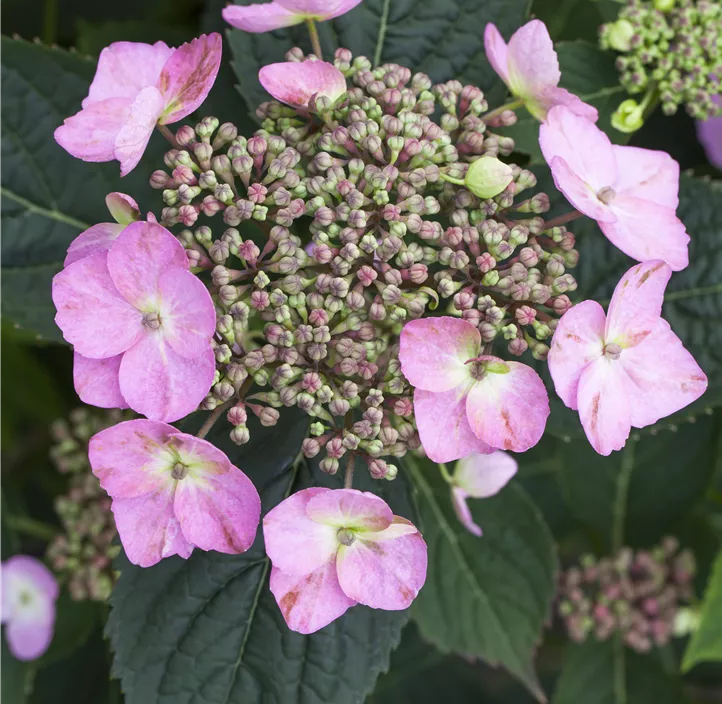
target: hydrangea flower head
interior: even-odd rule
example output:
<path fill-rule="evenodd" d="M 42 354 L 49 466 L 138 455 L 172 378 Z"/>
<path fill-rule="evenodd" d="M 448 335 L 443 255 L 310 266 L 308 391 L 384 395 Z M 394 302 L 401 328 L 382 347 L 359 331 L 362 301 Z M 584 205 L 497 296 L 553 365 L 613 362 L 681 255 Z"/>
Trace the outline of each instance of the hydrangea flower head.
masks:
<path fill-rule="evenodd" d="M 462 319 L 447 317 L 437 317 L 411 321 L 404 326 L 400 339 L 400 361 L 403 374 L 414 388 L 414 412 L 421 442 L 428 457 L 437 462 L 451 461 L 476 452 L 485 454 L 500 448 L 522 452 L 536 444 L 543 433 L 549 411 L 548 397 L 543 382 L 533 369 L 523 364 L 481 354 L 481 336 L 477 327 Z"/>
<path fill-rule="evenodd" d="M 633 147 L 613 145 L 607 136 L 591 122 L 576 115 L 563 105 L 552 109 L 540 129 L 540 145 L 545 158 L 550 166 L 556 186 L 579 211 L 596 220 L 605 236 L 624 253 L 641 262 L 656 259 L 664 260 L 675 272 L 688 266 L 688 237 L 684 225 L 676 216 L 679 182 L 679 164 L 666 153 Z"/>
<path fill-rule="evenodd" d="M 474 521 L 467 503 L 467 498 L 488 498 L 497 494 L 511 479 L 517 472 L 518 464 L 512 456 L 502 451 L 497 451 L 490 454 L 473 453 L 463 458 L 456 463 L 455 469 L 452 479 L 452 504 L 459 520 L 469 532 L 476 536 L 482 536 L 482 529 Z"/>
<path fill-rule="evenodd" d="M 584 102 L 575 95 L 558 86 L 561 75 L 558 59 L 546 26 L 539 20 L 532 20 L 517 30 L 507 44 L 494 24 L 490 23 L 485 27 L 484 39 L 486 55 L 493 68 L 514 96 L 522 100 L 530 113 L 539 120 L 544 120 L 549 110 L 556 105 L 565 105 L 573 112 L 590 120 L 596 121 L 598 117 L 597 110 Z"/>
<path fill-rule="evenodd" d="M 259 72 L 259 80 L 266 91 L 277 100 L 293 107 L 302 108 L 307 107 L 312 97 L 317 96 L 327 97 L 332 103 L 347 91 L 346 80 L 342 72 L 331 63 L 307 60 L 302 62 L 283 62 L 266 65 Z"/>
<path fill-rule="evenodd" d="M 607 315 L 596 301 L 584 301 L 565 313 L 554 332 L 548 363 L 557 393 L 567 406 L 578 411 L 587 437 L 596 451 L 606 456 L 624 446 L 632 427 L 643 428 L 683 408 L 701 396 L 707 388 L 707 378 L 664 319 L 660 318 L 665 287 L 671 275 L 670 267 L 662 261 L 649 261 L 632 267 L 622 278 L 615 289 Z"/>
<path fill-rule="evenodd" d="M 74 262 L 54 277 L 52 295 L 57 310 L 56 321 L 67 341 L 75 346 L 75 384 L 82 401 L 103 407 L 129 407 L 153 419 L 173 421 L 194 410 L 209 390 L 215 374 L 215 360 L 211 344 L 216 322 L 214 305 L 206 287 L 190 271 L 185 250 L 171 233 L 156 223 L 136 222 L 126 227 L 108 247 Z"/>
<path fill-rule="evenodd" d="M 2 619 L 9 648 L 14 657 L 20 660 L 27 661 L 39 658 L 48 648 L 53 636 L 55 620 L 55 604 L 59 592 L 57 582 L 51 571 L 41 561 L 26 555 L 16 555 L 1 564 L 0 575 L 2 586 Z"/>
<path fill-rule="evenodd" d="M 362 0 L 274 0 L 274 2 L 252 4 L 244 6 L 238 5 L 229 5 L 223 9 L 222 13 L 224 20 L 233 26 L 244 31 L 255 33 L 270 31 L 303 23 L 308 20 L 321 21 L 329 20 L 344 14 L 360 4 Z"/>
<path fill-rule="evenodd" d="M 253 544 L 260 517 L 260 499 L 254 486 L 245 474 L 231 463 L 227 456 L 210 443 L 163 423 L 142 419 L 120 423 L 96 434 L 89 443 L 89 458 L 93 472 L 113 500 L 112 507 L 118 532 L 126 554 L 131 562 L 146 568 L 175 553 L 186 559 L 195 547 L 232 554 L 243 553 Z"/>
<path fill-rule="evenodd" d="M 358 603 L 377 609 L 402 610 L 410 605 L 425 582 L 427 563 L 427 547 L 418 530 L 406 519 L 394 515 L 388 505 L 376 495 L 351 489 L 310 488 L 294 494 L 270 511 L 263 520 L 263 529 L 267 553 L 273 565 L 270 587 L 290 629 L 302 633 L 312 633 L 327 625 Z"/>
<path fill-rule="evenodd" d="M 155 126 L 175 123 L 198 108 L 207 96 L 215 80 L 220 64 L 222 45 L 221 35 L 216 33 L 196 38 L 176 49 L 170 48 L 162 41 L 152 45 L 132 42 L 118 42 L 110 45 L 101 52 L 96 73 L 80 112 L 66 120 L 55 132 L 55 141 L 73 156 L 91 162 L 120 161 L 122 175 L 129 173 L 140 161 Z"/>

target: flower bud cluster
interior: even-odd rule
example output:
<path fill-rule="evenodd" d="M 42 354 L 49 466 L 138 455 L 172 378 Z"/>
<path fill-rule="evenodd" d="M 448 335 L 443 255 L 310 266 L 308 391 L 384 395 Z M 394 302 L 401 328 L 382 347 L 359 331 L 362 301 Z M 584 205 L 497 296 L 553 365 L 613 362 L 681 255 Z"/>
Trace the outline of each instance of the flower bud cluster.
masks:
<path fill-rule="evenodd" d="M 679 551 L 678 541 L 672 537 L 666 537 L 659 546 L 649 551 L 634 551 L 626 546 L 615 556 L 597 560 L 592 556 L 583 556 L 579 566 L 568 569 L 560 578 L 559 612 L 563 619 L 570 637 L 577 642 L 583 642 L 591 635 L 598 640 L 605 640 L 616 634 L 620 634 L 627 646 L 638 652 L 647 652 L 654 646 L 661 647 L 668 643 L 674 632 L 675 620 L 681 606 L 693 598 L 694 557 L 689 550 Z"/>
<path fill-rule="evenodd" d="M 105 601 L 110 594 L 115 578 L 111 563 L 120 547 L 112 544 L 117 533 L 110 505 L 110 499 L 100 486 L 98 479 L 92 474 L 88 458 L 88 441 L 94 434 L 127 418 L 127 412 L 115 410 L 105 411 L 82 407 L 72 412 L 68 420 L 59 420 L 51 427 L 56 444 L 51 450 L 51 458 L 60 472 L 70 474 L 68 492 L 56 498 L 55 507 L 64 531 L 49 544 L 46 555 L 56 574 L 65 579 L 69 593 L 74 600 L 89 600 Z"/>
<path fill-rule="evenodd" d="M 720 81 L 722 77 L 722 5 L 716 0 L 671 0 L 663 3 L 658 0 L 629 0 L 627 6 L 622 9 L 616 22 L 606 24 L 601 27 L 601 46 L 621 52 L 617 62 L 622 84 L 630 94 L 645 92 L 651 87 L 658 91 L 664 113 L 670 115 L 675 113 L 680 105 L 685 105 L 691 117 L 704 120 L 716 114 L 719 109 L 711 99 L 720 93 Z"/>
<path fill-rule="evenodd" d="M 528 350 L 538 359 L 545 359 L 555 322 L 571 305 L 567 294 L 577 286 L 568 270 L 577 264 L 574 236 L 563 227 L 546 227 L 543 215 L 550 208 L 547 195 L 534 192 L 535 174 L 517 166 L 491 163 L 512 153 L 513 140 L 495 134 L 483 118 L 488 108 L 481 89 L 454 81 L 434 86 L 428 76 L 392 63 L 373 68 L 368 59 L 338 49 L 334 64 L 347 78 L 350 90 L 333 104 L 323 96 L 312 97 L 307 110 L 297 111 L 272 100 L 256 110 L 263 127 L 250 138 L 240 137 L 235 126 L 209 117 L 176 133 L 178 148 L 166 153 L 166 170 L 154 172 L 150 184 L 163 192 L 162 225 L 175 227 L 195 270 L 207 282 L 217 308 L 217 379 L 202 407 L 209 411 L 225 403 L 233 441 L 241 445 L 249 440 L 248 417 L 253 413 L 263 425 L 274 425 L 285 407 L 298 406 L 314 419 L 302 448 L 307 457 L 320 456 L 322 470 L 333 474 L 347 452 L 363 457 L 373 477 L 394 478 L 397 468 L 382 458 L 399 457 L 420 446 L 413 419 L 412 391 L 399 369 L 398 336 L 404 324 L 442 306 L 477 326 L 489 351 L 495 342 L 517 356 Z M 480 170 L 486 199 L 477 195 L 479 174 L 465 181 L 471 165 L 482 157 L 488 160 Z M 303 53 L 293 49 L 286 58 L 302 61 Z M 507 110 L 502 123 L 511 125 L 516 115 Z"/>

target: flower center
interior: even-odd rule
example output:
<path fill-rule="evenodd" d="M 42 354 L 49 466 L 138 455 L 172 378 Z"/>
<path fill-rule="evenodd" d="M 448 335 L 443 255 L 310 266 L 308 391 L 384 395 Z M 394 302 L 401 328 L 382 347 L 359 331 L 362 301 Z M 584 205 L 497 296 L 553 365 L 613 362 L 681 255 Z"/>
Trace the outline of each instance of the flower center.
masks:
<path fill-rule="evenodd" d="M 154 330 L 159 329 L 161 325 L 161 320 L 159 314 L 154 312 L 144 314 L 142 321 L 143 326 L 149 329 Z"/>
<path fill-rule="evenodd" d="M 340 543 L 346 546 L 352 545 L 355 540 L 355 536 L 353 532 L 347 529 L 343 528 L 338 531 L 337 536 Z"/>
<path fill-rule="evenodd" d="M 615 343 L 610 343 L 605 345 L 604 350 L 604 356 L 612 360 L 616 360 L 620 357 L 622 350 L 621 346 Z"/>
<path fill-rule="evenodd" d="M 606 205 L 610 204 L 614 199 L 616 197 L 616 193 L 612 187 L 606 186 L 597 191 L 597 197 L 600 201 Z"/>
<path fill-rule="evenodd" d="M 486 375 L 486 366 L 483 362 L 475 361 L 470 362 L 470 373 L 472 378 L 476 380 L 482 380 Z"/>
<path fill-rule="evenodd" d="M 188 472 L 188 467 L 179 462 L 174 465 L 171 475 L 175 480 L 181 480 L 185 478 Z"/>

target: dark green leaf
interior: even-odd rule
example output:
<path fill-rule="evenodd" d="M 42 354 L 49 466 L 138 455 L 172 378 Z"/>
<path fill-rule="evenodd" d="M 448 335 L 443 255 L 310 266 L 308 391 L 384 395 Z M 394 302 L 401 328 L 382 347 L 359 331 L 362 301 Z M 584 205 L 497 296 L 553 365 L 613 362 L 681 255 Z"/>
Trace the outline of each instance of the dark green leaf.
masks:
<path fill-rule="evenodd" d="M 682 667 L 683 671 L 688 671 L 698 663 L 714 661 L 722 661 L 722 553 L 719 553 L 713 567 L 705 593 L 701 611 L 699 628 L 693 635 L 685 652 Z"/>
<path fill-rule="evenodd" d="M 172 46 L 177 46 L 192 39 L 196 35 L 190 27 L 184 27 L 170 24 L 166 22 L 158 22 L 134 20 L 122 21 L 106 21 L 98 23 L 92 23 L 82 19 L 78 23 L 78 40 L 77 47 L 80 52 L 91 55 L 96 56 L 109 44 L 119 41 L 128 41 L 148 43 L 163 41 Z"/>
<path fill-rule="evenodd" d="M 33 675 L 33 667 L 31 663 L 23 662 L 18 660 L 12 656 L 8 647 L 3 628 L 2 639 L 2 675 L 0 682 L 1 700 L 7 704 L 24 704 L 27 700 L 27 694 L 31 686 Z"/>
<path fill-rule="evenodd" d="M 522 681 L 542 701 L 543 695 L 534 671 L 533 656 L 553 596 L 557 564 L 554 542 L 538 510 L 520 486 L 514 481 L 494 498 L 471 502 L 474 518 L 484 531 L 483 538 L 474 537 L 460 524 L 453 511 L 449 489 L 435 465 L 426 462 L 422 466 L 408 465 L 418 492 L 418 506 L 429 551 L 429 568 L 426 584 L 412 608 L 412 614 L 423 636 L 444 652 L 453 651 L 482 658 L 491 665 L 501 664 Z"/>

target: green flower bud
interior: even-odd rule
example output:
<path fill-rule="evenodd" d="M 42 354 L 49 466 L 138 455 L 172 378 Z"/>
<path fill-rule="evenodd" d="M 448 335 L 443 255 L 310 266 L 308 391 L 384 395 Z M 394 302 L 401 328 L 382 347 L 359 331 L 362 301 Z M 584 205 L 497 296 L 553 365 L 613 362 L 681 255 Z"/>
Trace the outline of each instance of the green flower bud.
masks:
<path fill-rule="evenodd" d="M 622 102 L 612 116 L 611 121 L 613 127 L 622 132 L 627 133 L 635 132 L 642 127 L 644 121 L 643 116 L 643 111 L 640 105 L 634 99 L 629 99 Z"/>
<path fill-rule="evenodd" d="M 626 19 L 620 19 L 606 27 L 605 36 L 606 41 L 610 48 L 622 52 L 626 52 L 630 50 L 631 46 L 631 40 L 635 30 L 633 25 Z"/>
<path fill-rule="evenodd" d="M 468 170 L 463 183 L 469 190 L 480 198 L 485 199 L 493 198 L 503 191 L 513 179 L 513 173 L 510 166 L 493 157 L 481 157 L 472 163 Z"/>

